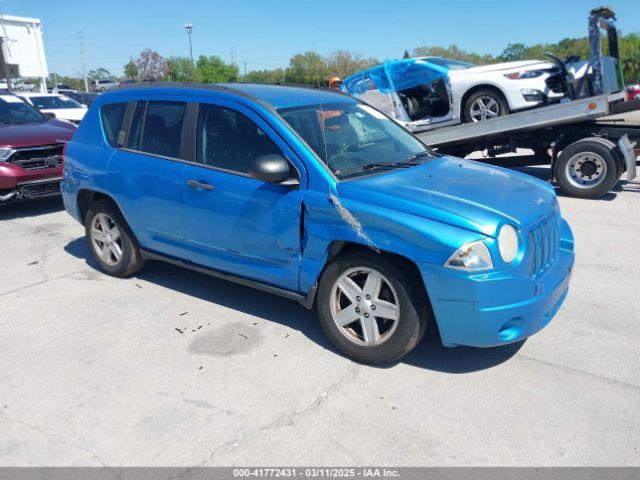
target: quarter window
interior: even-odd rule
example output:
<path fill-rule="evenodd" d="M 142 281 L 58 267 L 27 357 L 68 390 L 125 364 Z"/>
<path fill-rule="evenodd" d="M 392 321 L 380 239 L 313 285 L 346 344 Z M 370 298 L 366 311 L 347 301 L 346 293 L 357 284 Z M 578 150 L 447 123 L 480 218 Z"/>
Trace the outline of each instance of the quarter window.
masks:
<path fill-rule="evenodd" d="M 251 161 L 260 156 L 270 154 L 282 155 L 281 150 L 265 133 L 257 124 L 241 113 L 221 107 L 205 104 L 200 104 L 198 113 L 196 137 L 196 159 L 198 163 L 240 173 L 248 173 Z"/>
<path fill-rule="evenodd" d="M 111 146 L 116 147 L 118 134 L 122 128 L 122 124 L 125 113 L 127 107 L 127 103 L 118 103 L 105 105 L 101 109 L 101 113 L 102 123 L 105 135 L 108 142 Z"/>
<path fill-rule="evenodd" d="M 132 119 L 127 146 L 129 148 L 147 153 L 176 158 L 180 158 L 181 137 L 186 105 L 182 102 L 161 102 L 151 101 L 138 103 Z"/>

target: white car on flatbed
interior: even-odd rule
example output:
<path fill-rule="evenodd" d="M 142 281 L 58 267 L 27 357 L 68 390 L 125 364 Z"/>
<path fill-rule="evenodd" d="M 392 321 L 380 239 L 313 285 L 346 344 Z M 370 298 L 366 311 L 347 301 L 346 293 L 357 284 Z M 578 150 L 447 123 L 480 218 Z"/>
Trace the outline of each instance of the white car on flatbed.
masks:
<path fill-rule="evenodd" d="M 52 115 L 56 118 L 69 121 L 75 124 L 79 124 L 87 111 L 87 107 L 64 95 L 52 93 L 25 93 L 21 92 L 17 94 L 23 100 L 39 109 L 41 112 Z"/>
<path fill-rule="evenodd" d="M 418 57 L 387 62 L 348 77 L 344 80 L 342 89 L 381 110 L 413 131 L 424 130 L 436 125 L 440 126 L 476 122 L 558 101 L 565 96 L 559 70 L 554 63 L 537 60 L 516 61 L 482 66 L 441 57 Z"/>

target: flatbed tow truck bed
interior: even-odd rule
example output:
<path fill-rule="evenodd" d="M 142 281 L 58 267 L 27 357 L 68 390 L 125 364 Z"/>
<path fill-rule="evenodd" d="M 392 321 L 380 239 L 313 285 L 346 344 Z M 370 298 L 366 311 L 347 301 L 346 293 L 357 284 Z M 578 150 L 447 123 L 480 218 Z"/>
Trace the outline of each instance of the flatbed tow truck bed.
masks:
<path fill-rule="evenodd" d="M 635 145 L 640 142 L 640 125 L 631 125 L 605 117 L 629 111 L 640 110 L 640 102 L 624 102 L 624 92 L 594 96 L 550 105 L 535 109 L 511 114 L 480 122 L 463 124 L 414 133 L 421 141 L 442 153 L 463 157 L 474 151 L 486 151 L 489 159 L 504 153 L 516 152 L 518 148 L 532 149 L 535 153 L 535 163 L 549 163 L 552 167 L 553 177 L 564 192 L 577 197 L 594 198 L 602 195 L 614 187 L 624 173 L 626 180 L 633 180 L 637 174 Z M 532 160 L 531 156 L 523 157 L 523 162 Z"/>

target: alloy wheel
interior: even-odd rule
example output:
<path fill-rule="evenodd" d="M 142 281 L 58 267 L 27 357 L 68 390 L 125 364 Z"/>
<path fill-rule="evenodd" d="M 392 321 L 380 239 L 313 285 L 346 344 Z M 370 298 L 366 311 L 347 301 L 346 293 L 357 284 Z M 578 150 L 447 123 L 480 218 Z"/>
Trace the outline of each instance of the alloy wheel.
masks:
<path fill-rule="evenodd" d="M 358 345 L 370 347 L 380 345 L 391 337 L 396 330 L 400 316 L 399 298 L 389 280 L 380 272 L 368 267 L 356 267 L 347 270 L 340 275 L 333 285 L 331 294 L 330 307 L 332 318 L 341 333 L 352 342 Z"/>
<path fill-rule="evenodd" d="M 473 122 L 477 122 L 491 118 L 494 118 L 500 115 L 500 105 L 492 96 L 481 96 L 474 101 L 471 105 L 470 113 L 470 117 Z"/>
<path fill-rule="evenodd" d="M 104 213 L 98 213 L 94 218 L 91 225 L 91 239 L 96 253 L 101 260 L 105 263 L 112 266 L 118 264 L 122 258 L 122 253 L 123 249 L 120 231 L 113 219 Z"/>

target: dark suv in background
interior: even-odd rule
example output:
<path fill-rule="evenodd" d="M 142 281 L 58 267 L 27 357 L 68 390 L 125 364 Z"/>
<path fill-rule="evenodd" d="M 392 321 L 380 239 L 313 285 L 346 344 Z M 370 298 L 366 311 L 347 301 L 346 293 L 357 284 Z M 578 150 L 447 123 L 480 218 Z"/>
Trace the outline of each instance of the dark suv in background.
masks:
<path fill-rule="evenodd" d="M 62 175 L 62 155 L 64 146 L 72 137 L 76 128 L 72 123 L 50 118 L 13 95 L 3 94 L 0 97 L 0 206 L 19 200 L 32 199 L 59 195 Z"/>

